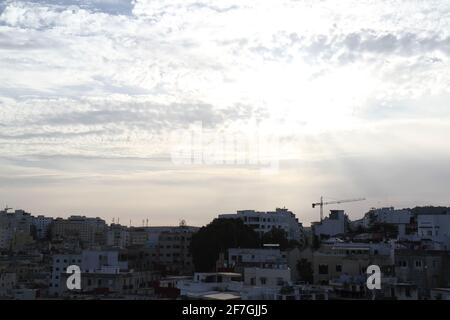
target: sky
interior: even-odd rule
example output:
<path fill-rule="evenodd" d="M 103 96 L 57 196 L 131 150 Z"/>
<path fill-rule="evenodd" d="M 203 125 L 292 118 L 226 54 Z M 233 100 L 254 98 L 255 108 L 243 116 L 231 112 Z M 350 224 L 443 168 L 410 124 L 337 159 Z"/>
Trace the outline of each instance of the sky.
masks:
<path fill-rule="evenodd" d="M 0 205 L 24 209 L 33 213 L 65 217 L 74 214 L 103 217 L 108 223 L 114 218 L 125 224 L 141 225 L 145 218 L 152 225 L 178 224 L 183 218 L 189 225 L 204 225 L 220 214 L 245 209 L 268 211 L 280 207 L 290 208 L 306 226 L 319 219 L 319 211 L 310 206 L 322 196 L 328 200 L 367 198 L 363 201 L 325 207 L 329 209 L 345 209 L 352 219 L 359 218 L 372 207 L 394 206 L 400 208 L 422 205 L 450 205 L 450 2 L 438 0 L 341 0 L 258 0 L 45 0 L 23 1 L 0 0 Z"/>

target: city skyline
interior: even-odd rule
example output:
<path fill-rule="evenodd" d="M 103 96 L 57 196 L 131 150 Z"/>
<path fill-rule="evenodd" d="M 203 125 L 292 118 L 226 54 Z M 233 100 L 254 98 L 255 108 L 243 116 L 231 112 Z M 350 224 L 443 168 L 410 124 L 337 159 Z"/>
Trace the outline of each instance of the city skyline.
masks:
<path fill-rule="evenodd" d="M 219 214 L 243 209 L 268 210 L 284 206 L 292 210 L 305 225 L 318 220 L 319 212 L 310 206 L 322 196 L 329 199 L 368 198 L 364 202 L 342 205 L 352 219 L 375 207 L 392 206 L 398 208 L 432 205 L 449 206 L 450 110 L 447 105 L 450 95 L 450 4 L 440 1 L 284 1 L 269 4 L 255 1 L 165 0 L 8 0 L 0 3 L 0 122 L 0 204 L 53 216 L 78 214 L 138 222 L 148 218 L 153 225 L 172 225 L 183 219 L 194 225 L 203 225 Z M 202 157 L 199 162 L 179 164 L 176 150 L 191 143 L 183 140 L 190 135 L 201 125 L 202 144 L 190 150 L 194 154 L 200 150 Z M 223 142 L 228 140 L 245 147 L 228 149 Z M 250 154 L 249 149 L 256 147 L 264 153 Z M 248 134 L 256 133 L 256 140 L 248 139 Z M 215 161 L 207 161 L 212 149 Z"/>

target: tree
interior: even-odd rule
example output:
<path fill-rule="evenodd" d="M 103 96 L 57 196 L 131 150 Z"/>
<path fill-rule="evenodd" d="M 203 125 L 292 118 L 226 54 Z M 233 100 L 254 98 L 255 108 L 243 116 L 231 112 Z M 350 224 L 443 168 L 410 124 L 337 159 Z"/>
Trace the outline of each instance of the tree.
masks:
<path fill-rule="evenodd" d="M 294 240 L 289 240 L 288 241 L 286 232 L 283 229 L 279 228 L 273 228 L 268 232 L 264 233 L 262 237 L 262 243 L 265 244 L 279 244 L 280 249 L 283 250 L 294 247 L 299 245 L 299 242 Z"/>
<path fill-rule="evenodd" d="M 215 219 L 209 224 L 201 229 L 192 236 L 190 248 L 196 272 L 205 272 L 214 271 L 216 262 L 220 253 L 225 253 L 228 248 L 237 248 L 241 247 L 250 248 L 258 248 L 260 243 L 258 235 L 251 227 L 247 226 L 239 219 Z"/>

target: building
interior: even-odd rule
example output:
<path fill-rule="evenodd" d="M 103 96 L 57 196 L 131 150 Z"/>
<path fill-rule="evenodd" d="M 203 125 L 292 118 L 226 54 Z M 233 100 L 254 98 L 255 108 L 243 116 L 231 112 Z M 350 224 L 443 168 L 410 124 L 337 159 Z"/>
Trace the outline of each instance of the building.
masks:
<path fill-rule="evenodd" d="M 146 227 L 131 227 L 129 230 L 129 245 L 134 246 L 145 246 L 148 244 L 149 238 L 149 233 Z"/>
<path fill-rule="evenodd" d="M 240 299 L 240 292 L 243 288 L 242 275 L 239 273 L 218 272 L 214 273 L 195 273 L 192 280 L 181 280 L 176 283 L 177 287 L 180 291 L 180 297 L 183 299 L 202 299 L 215 300 L 221 298 L 225 300 L 235 300 Z"/>
<path fill-rule="evenodd" d="M 65 289 L 65 283 L 62 281 L 63 277 L 62 275 L 67 272 L 67 267 L 74 265 L 81 266 L 82 262 L 82 254 L 59 254 L 53 256 L 52 267 L 52 271 L 51 280 L 49 288 L 49 294 L 53 296 L 59 296 Z"/>
<path fill-rule="evenodd" d="M 393 246 L 389 243 L 353 243 L 337 242 L 329 244 L 324 244 L 316 251 L 312 253 L 313 278 L 315 284 L 327 285 L 331 282 L 343 277 L 357 279 L 365 279 L 368 265 L 379 265 L 384 276 L 389 276 L 393 274 L 394 268 Z"/>
<path fill-rule="evenodd" d="M 79 254 L 58 254 L 53 256 L 52 277 L 49 291 L 51 295 L 60 295 L 67 290 L 65 280 L 67 277 L 67 268 L 72 265 L 78 266 L 83 277 L 90 273 L 113 274 L 119 274 L 128 270 L 128 266 L 127 262 L 122 260 L 118 250 L 84 250 Z"/>
<path fill-rule="evenodd" d="M 111 224 L 108 229 L 106 237 L 106 245 L 109 246 L 121 248 L 125 248 L 131 244 L 130 237 L 130 232 L 128 228 L 119 224 Z"/>
<path fill-rule="evenodd" d="M 69 295 L 82 296 L 87 294 L 91 294 L 101 296 L 115 296 L 119 298 L 124 298 L 124 295 L 146 295 L 148 299 L 153 295 L 154 291 L 152 287 L 153 282 L 159 279 L 158 275 L 150 271 L 143 271 L 125 270 L 118 272 L 107 272 L 104 270 L 97 270 L 97 271 L 86 273 L 82 273 L 81 278 L 81 290 L 68 291 L 66 287 L 62 292 L 62 295 Z M 70 275 L 68 274 L 62 274 L 62 282 L 65 283 Z"/>
<path fill-rule="evenodd" d="M 257 286 L 280 287 L 285 286 L 290 284 L 291 280 L 291 273 L 289 268 L 286 266 L 281 268 L 260 268 L 256 267 L 244 268 L 244 285 L 251 286 Z"/>
<path fill-rule="evenodd" d="M 155 264 L 161 266 L 166 273 L 181 275 L 192 274 L 194 267 L 192 257 L 190 251 L 190 245 L 193 234 L 198 231 L 198 227 L 181 226 L 173 227 L 169 230 L 164 231 L 159 234 L 157 244 L 153 246 L 155 253 Z"/>
<path fill-rule="evenodd" d="M 8 250 L 17 251 L 22 250 L 28 245 L 33 244 L 33 239 L 31 235 L 32 218 L 31 215 L 23 210 L 16 210 L 11 213 L 7 207 L 6 209 L 0 212 L 0 250 Z"/>
<path fill-rule="evenodd" d="M 278 290 L 270 300 L 329 300 L 329 295 L 332 288 L 322 286 L 304 285 L 294 285 L 290 286 L 284 287 Z"/>
<path fill-rule="evenodd" d="M 72 216 L 67 219 L 58 218 L 54 220 L 53 226 L 51 231 L 53 240 L 59 238 L 68 241 L 80 241 L 84 247 L 89 247 L 95 245 L 102 245 L 106 244 L 107 225 L 103 219 L 98 218 L 91 218 L 83 216 Z"/>
<path fill-rule="evenodd" d="M 36 238 L 40 240 L 47 238 L 50 234 L 50 228 L 53 222 L 53 218 L 49 217 L 46 217 L 42 215 L 38 215 L 40 216 L 34 217 L 32 219 L 32 224 L 35 229 Z"/>
<path fill-rule="evenodd" d="M 404 209 L 399 210 L 392 207 L 385 207 L 383 208 L 375 208 L 371 209 L 368 213 L 366 213 L 363 219 L 363 224 L 364 228 L 369 228 L 377 224 L 384 224 L 393 225 L 397 227 L 398 233 L 398 237 L 401 238 L 405 237 L 406 234 L 408 234 L 414 219 L 413 215 L 410 210 Z"/>
<path fill-rule="evenodd" d="M 439 245 L 442 250 L 450 250 L 450 214 L 445 214 L 418 215 L 417 219 L 418 229 L 418 234 L 419 238 L 423 240 L 427 240 Z"/>
<path fill-rule="evenodd" d="M 344 211 L 345 210 L 330 210 L 329 218 L 328 216 L 320 222 L 313 223 L 312 226 L 314 235 L 320 238 L 327 238 L 345 234 L 347 230 L 348 224 L 348 218 Z"/>
<path fill-rule="evenodd" d="M 137 270 L 153 270 L 162 272 L 163 274 L 178 275 L 192 275 L 194 268 L 192 258 L 190 251 L 190 245 L 192 236 L 199 228 L 182 225 L 174 227 L 143 227 L 139 232 L 142 236 L 140 241 L 136 244 L 128 246 L 124 253 L 127 257 L 130 267 Z"/>
<path fill-rule="evenodd" d="M 395 252 L 395 275 L 399 282 L 416 286 L 418 289 L 419 298 L 430 298 L 430 290 L 434 288 L 443 288 L 450 287 L 450 253 L 447 251 L 425 250 L 401 249 L 397 249 Z"/>
<path fill-rule="evenodd" d="M 219 215 L 219 219 L 241 219 L 244 223 L 252 228 L 261 235 L 272 230 L 274 228 L 278 228 L 285 231 L 288 239 L 297 241 L 302 244 L 304 240 L 303 230 L 303 226 L 298 220 L 292 212 L 285 208 L 278 208 L 274 211 L 270 212 L 260 212 L 253 210 L 245 210 L 239 211 L 235 214 L 223 214 Z"/>
<path fill-rule="evenodd" d="M 274 248 L 269 247 L 261 249 L 257 248 L 258 249 L 248 248 L 232 248 L 228 249 L 228 253 L 226 265 L 224 267 L 233 269 L 236 272 L 243 272 L 244 268 L 256 267 L 263 268 L 279 268 L 287 266 L 287 256 L 285 252 L 281 252 L 279 248 Z"/>
<path fill-rule="evenodd" d="M 17 280 L 16 273 L 12 272 L 0 272 L 0 298 L 5 297 L 11 297 L 13 293 L 13 289 L 15 288 L 17 284 Z"/>

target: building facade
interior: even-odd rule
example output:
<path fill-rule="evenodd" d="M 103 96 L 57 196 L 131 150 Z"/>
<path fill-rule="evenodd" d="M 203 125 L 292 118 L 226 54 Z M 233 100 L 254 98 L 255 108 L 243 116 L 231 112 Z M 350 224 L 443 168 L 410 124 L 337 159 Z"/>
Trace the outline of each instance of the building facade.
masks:
<path fill-rule="evenodd" d="M 241 219 L 245 225 L 252 227 L 257 232 L 261 235 L 272 230 L 274 227 L 285 231 L 288 239 L 297 241 L 302 244 L 304 240 L 303 227 L 294 214 L 286 208 L 278 208 L 274 211 L 268 212 L 260 212 L 253 210 L 245 210 L 239 211 L 235 214 L 223 214 L 219 215 L 219 219 Z"/>

